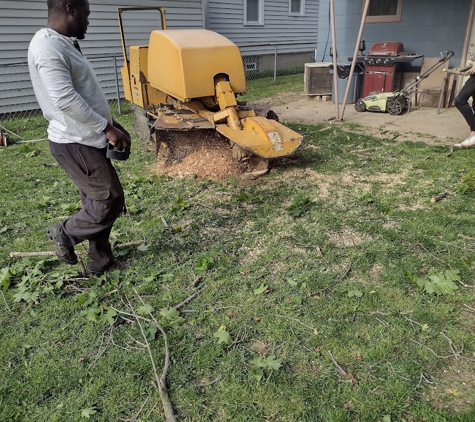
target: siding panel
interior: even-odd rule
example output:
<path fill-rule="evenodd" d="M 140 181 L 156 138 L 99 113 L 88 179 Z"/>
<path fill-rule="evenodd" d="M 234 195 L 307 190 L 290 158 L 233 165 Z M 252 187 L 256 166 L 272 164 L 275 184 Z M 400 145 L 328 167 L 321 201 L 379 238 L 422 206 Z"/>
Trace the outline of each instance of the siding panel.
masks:
<path fill-rule="evenodd" d="M 47 8 L 45 0 L 26 0 L 8 1 L 0 0 L 0 14 L 2 21 L 0 28 L 0 116 L 11 112 L 30 110 L 38 108 L 32 88 L 26 63 L 29 42 L 36 31 L 45 25 L 47 20 Z M 115 99 L 117 92 L 113 56 L 96 60 L 97 55 L 122 55 L 117 14 L 117 7 L 144 6 L 156 7 L 159 5 L 165 8 L 168 28 L 200 28 L 204 26 L 202 0 L 183 0 L 179 1 L 167 0 L 157 2 L 153 0 L 90 0 L 91 13 L 88 31 L 85 39 L 80 42 L 83 53 L 90 58 L 101 84 L 109 99 Z M 148 12 L 131 12 L 123 15 L 125 29 L 128 45 L 148 43 L 149 32 L 160 27 L 159 15 Z M 122 65 L 120 57 L 117 61 L 118 68 Z M 7 66 L 13 63 L 21 63 L 17 66 Z"/>

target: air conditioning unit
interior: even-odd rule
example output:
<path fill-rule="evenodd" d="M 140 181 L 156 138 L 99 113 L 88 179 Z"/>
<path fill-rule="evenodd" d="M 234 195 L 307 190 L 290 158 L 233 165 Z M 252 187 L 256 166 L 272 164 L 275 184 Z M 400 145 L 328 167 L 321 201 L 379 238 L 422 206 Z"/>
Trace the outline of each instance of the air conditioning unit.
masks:
<path fill-rule="evenodd" d="M 332 95 L 332 77 L 330 70 L 331 62 L 322 62 L 318 63 L 305 63 L 304 80 L 304 93 L 308 95 Z"/>

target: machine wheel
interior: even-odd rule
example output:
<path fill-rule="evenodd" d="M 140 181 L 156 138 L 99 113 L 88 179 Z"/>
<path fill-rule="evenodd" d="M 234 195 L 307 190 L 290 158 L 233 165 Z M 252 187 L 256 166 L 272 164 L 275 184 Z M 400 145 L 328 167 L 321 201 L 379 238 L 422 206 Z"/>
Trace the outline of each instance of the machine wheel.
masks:
<path fill-rule="evenodd" d="M 388 99 L 386 105 L 387 111 L 392 115 L 399 115 L 403 112 L 404 108 L 400 101 L 397 99 Z"/>
<path fill-rule="evenodd" d="M 355 105 L 355 110 L 358 112 L 364 112 L 366 109 L 366 105 L 363 101 L 362 99 L 358 99 Z"/>

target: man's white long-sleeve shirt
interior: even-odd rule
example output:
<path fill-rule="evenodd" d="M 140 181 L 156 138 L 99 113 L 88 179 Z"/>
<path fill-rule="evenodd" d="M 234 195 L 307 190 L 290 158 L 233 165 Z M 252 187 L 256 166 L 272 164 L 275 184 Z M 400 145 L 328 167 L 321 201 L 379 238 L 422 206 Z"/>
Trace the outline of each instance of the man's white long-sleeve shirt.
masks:
<path fill-rule="evenodd" d="M 78 143 L 101 149 L 107 145 L 107 139 L 103 132 L 108 122 L 113 123 L 106 97 L 101 88 L 94 72 L 89 62 L 74 45 L 75 39 L 64 36 L 49 28 L 43 28 L 38 31 L 30 42 L 28 53 L 28 62 L 31 80 L 35 94 L 44 116 L 49 121 L 48 132 L 48 137 L 50 141 L 58 143 Z"/>

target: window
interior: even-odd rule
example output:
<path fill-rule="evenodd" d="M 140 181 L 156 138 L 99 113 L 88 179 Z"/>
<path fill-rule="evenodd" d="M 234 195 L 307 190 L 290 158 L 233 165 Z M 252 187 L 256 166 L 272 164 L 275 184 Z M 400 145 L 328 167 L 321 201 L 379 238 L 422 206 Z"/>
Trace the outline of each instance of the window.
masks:
<path fill-rule="evenodd" d="M 253 25 L 264 25 L 263 12 L 263 4 L 264 0 L 244 0 L 244 24 Z"/>
<path fill-rule="evenodd" d="M 291 15 L 296 16 L 294 15 L 303 16 L 305 13 L 305 0 L 289 0 L 289 15 Z"/>
<path fill-rule="evenodd" d="M 366 22 L 370 23 L 383 22 L 390 22 L 401 21 L 402 0 L 369 0 L 370 2 L 366 19 Z M 363 8 L 365 3 L 363 2 Z"/>

